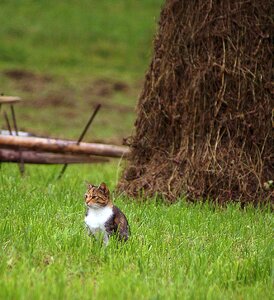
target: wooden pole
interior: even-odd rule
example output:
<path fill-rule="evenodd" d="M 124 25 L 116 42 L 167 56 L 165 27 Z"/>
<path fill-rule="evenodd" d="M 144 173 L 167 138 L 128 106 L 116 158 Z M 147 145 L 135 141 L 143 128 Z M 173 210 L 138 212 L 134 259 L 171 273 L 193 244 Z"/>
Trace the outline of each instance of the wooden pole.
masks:
<path fill-rule="evenodd" d="M 78 139 L 77 144 L 78 146 L 83 139 L 87 131 L 95 117 L 99 110 L 101 106 L 102 105 L 98 104 L 90 118 L 83 131 Z M 58 176 L 58 179 L 60 179 L 63 175 L 67 168 L 68 164 L 66 162 L 63 167 Z"/>
<path fill-rule="evenodd" d="M 98 104 L 95 109 L 90 118 L 84 129 L 79 138 L 77 142 L 77 144 L 78 146 L 83 139 L 86 133 L 95 117 L 101 107 L 101 104 Z"/>
<path fill-rule="evenodd" d="M 4 115 L 6 122 L 7 127 L 10 134 L 12 137 L 12 131 L 8 116 L 6 112 L 7 111 L 4 111 Z M 21 157 L 20 162 L 18 165 L 21 176 L 22 175 L 24 174 L 24 164 L 22 168 L 22 159 Z M 20 154 L 20 149 L 18 149 L 18 150 Z M 17 134 L 18 136 L 18 131 Z"/>
<path fill-rule="evenodd" d="M 23 158 L 25 163 L 34 164 L 59 164 L 70 163 L 68 164 L 77 163 L 92 163 L 107 162 L 108 160 L 107 158 L 97 157 L 99 156 L 81 155 L 62 154 L 56 153 L 40 152 L 24 150 L 19 151 L 12 149 L 0 149 L 0 162 L 20 162 L 21 158 Z"/>
<path fill-rule="evenodd" d="M 11 110 L 12 118 L 15 131 L 16 135 L 17 137 L 18 135 L 18 129 L 16 119 L 14 108 L 12 102 L 10 106 Z M 21 155 L 20 157 L 20 161 L 19 166 L 20 174 L 23 175 L 24 175 L 25 170 L 24 161 L 23 157 Z M 21 153 L 21 149 L 19 147 L 19 154 Z M 12 133 L 11 134 L 12 136 Z"/>
<path fill-rule="evenodd" d="M 113 157 L 126 157 L 129 153 L 129 148 L 124 146 L 120 146 L 104 144 L 96 143 L 80 143 L 78 146 L 74 141 L 70 141 L 66 140 L 45 138 L 33 137 L 7 136 L 0 135 L 0 148 L 5 148 L 9 147 L 16 148 L 23 148 L 36 151 L 42 151 L 60 153 L 64 153 L 83 154 L 100 156 Z"/>
<path fill-rule="evenodd" d="M 12 136 L 12 131 L 9 120 L 7 113 L 4 111 L 4 116 L 8 130 L 11 136 Z"/>

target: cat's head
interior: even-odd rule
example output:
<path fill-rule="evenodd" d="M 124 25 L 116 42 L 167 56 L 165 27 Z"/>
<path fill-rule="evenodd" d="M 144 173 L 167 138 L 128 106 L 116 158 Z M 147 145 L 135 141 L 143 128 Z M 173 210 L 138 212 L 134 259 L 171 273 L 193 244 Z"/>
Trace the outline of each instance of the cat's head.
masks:
<path fill-rule="evenodd" d="M 95 186 L 91 184 L 88 184 L 88 189 L 86 193 L 85 194 L 85 202 L 88 207 L 95 208 L 99 208 L 104 207 L 110 204 L 111 204 L 110 195 L 109 189 L 107 187 L 105 183 L 101 183 L 99 186 Z"/>

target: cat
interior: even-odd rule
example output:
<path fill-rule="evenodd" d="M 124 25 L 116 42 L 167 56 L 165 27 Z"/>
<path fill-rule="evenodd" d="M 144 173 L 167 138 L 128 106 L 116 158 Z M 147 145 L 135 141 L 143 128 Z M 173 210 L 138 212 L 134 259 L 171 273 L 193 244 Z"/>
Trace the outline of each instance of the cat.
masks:
<path fill-rule="evenodd" d="M 85 203 L 87 207 L 85 219 L 85 223 L 89 233 L 95 236 L 99 233 L 103 233 L 103 241 L 106 246 L 109 241 L 109 236 L 116 234 L 121 241 L 127 241 L 129 236 L 129 232 L 130 228 L 126 217 L 123 213 L 118 207 L 114 206 L 110 198 L 110 193 L 105 183 L 102 183 L 98 186 L 88 184 L 88 188 L 85 194 Z"/>

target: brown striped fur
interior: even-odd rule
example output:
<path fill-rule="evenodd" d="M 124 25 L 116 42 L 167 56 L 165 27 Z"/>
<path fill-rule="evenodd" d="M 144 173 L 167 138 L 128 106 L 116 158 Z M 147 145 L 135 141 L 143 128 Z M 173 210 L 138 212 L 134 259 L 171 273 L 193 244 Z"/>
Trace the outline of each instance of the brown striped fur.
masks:
<path fill-rule="evenodd" d="M 113 205 L 110 199 L 110 193 L 105 183 L 101 183 L 99 187 L 90 184 L 88 185 L 88 189 L 86 193 L 85 194 L 85 201 L 86 205 L 91 207 L 93 206 L 104 207 L 108 205 L 108 206 L 112 207 Z"/>

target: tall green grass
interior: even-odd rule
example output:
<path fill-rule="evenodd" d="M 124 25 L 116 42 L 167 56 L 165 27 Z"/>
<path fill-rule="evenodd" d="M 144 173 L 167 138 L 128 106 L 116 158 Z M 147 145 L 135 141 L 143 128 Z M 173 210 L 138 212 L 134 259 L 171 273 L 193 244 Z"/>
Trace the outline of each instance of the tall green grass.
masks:
<path fill-rule="evenodd" d="M 70 166 L 61 181 L 55 180 L 60 167 L 27 167 L 27 176 L 20 178 L 16 165 L 2 165 L 0 176 L 0 299 L 271 299 L 273 291 L 271 274 L 272 270 L 273 244 L 272 240 L 273 216 L 268 209 L 257 210 L 250 207 L 243 210 L 234 205 L 229 205 L 226 209 L 205 204 L 189 204 L 182 199 L 176 204 L 170 206 L 154 201 L 148 203 L 136 202 L 122 196 L 115 198 L 114 202 L 123 210 L 129 219 L 132 235 L 128 242 L 122 245 L 113 238 L 108 247 L 104 247 L 97 241 L 88 236 L 84 227 L 84 215 L 83 194 L 85 190 L 85 180 L 97 183 L 104 181 L 113 189 L 116 183 L 117 173 L 117 163 L 105 165 L 79 166 Z"/>
<path fill-rule="evenodd" d="M 144 71 L 147 65 L 151 51 L 152 39 L 156 27 L 156 23 L 163 0 L 144 0 L 140 1 L 128 0 L 104 0 L 98 1 L 82 0 L 78 1 L 28 0 L 23 1 L 18 0 L 0 1 L 0 17 L 1 21 L 0 32 L 0 67 L 22 66 L 44 72 L 60 73 L 67 77 L 76 77 L 80 74 L 107 75 L 119 75 L 125 77 L 139 77 Z"/>

